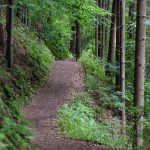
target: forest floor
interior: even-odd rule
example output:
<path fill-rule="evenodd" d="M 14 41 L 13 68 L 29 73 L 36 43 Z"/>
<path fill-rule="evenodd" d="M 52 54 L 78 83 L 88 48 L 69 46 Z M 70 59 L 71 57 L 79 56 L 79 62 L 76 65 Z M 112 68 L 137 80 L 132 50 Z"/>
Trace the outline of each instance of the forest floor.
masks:
<path fill-rule="evenodd" d="M 33 123 L 33 127 L 32 127 L 35 132 L 35 136 L 36 136 L 35 142 L 37 146 L 37 150 L 108 150 L 105 146 L 86 141 L 74 140 L 67 138 L 61 133 L 57 123 L 57 113 L 60 107 L 66 103 L 68 103 L 73 95 L 78 93 L 84 90 L 84 69 L 79 63 L 67 60 L 63 61 L 58 61 L 54 64 L 50 78 L 48 81 L 38 93 L 33 96 L 33 100 L 28 104 L 24 107 L 23 111 L 27 119 L 31 120 Z"/>

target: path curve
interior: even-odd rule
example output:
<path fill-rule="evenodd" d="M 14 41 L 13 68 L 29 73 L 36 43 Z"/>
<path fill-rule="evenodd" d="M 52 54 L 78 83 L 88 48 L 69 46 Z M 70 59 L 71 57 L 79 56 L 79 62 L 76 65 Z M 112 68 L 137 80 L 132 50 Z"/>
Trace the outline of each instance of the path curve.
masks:
<path fill-rule="evenodd" d="M 86 142 L 77 140 L 73 140 L 63 137 L 59 131 L 59 129 L 57 125 L 56 120 L 57 113 L 60 107 L 65 103 L 69 102 L 69 101 L 71 97 L 74 93 L 77 93 L 83 90 L 84 82 L 84 71 L 82 67 L 79 63 L 71 61 L 58 61 L 54 64 L 51 75 L 49 80 L 33 99 L 28 105 L 26 105 L 23 111 L 26 117 L 27 118 L 33 122 L 33 130 L 35 130 L 36 137 L 35 141 L 39 150 L 105 150 L 107 149 L 103 146 L 90 142 Z"/>

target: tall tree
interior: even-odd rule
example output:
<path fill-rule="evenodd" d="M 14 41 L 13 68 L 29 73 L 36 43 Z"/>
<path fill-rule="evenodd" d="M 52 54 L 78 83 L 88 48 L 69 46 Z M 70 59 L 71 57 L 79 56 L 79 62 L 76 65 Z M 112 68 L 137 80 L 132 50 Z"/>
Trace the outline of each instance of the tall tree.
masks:
<path fill-rule="evenodd" d="M 14 0 L 8 0 L 8 4 L 9 6 L 7 8 L 7 27 L 6 25 L 7 31 L 7 42 L 6 53 L 6 57 L 5 55 L 7 62 L 8 69 L 9 68 L 13 67 L 12 66 L 13 60 L 12 58 L 13 52 L 12 53 L 13 47 L 13 30 L 12 32 L 13 28 L 13 20 L 14 14 L 13 16 L 14 11 L 13 13 L 14 9 L 13 11 Z"/>
<path fill-rule="evenodd" d="M 0 51 L 4 52 L 5 50 L 5 32 L 3 22 L 0 22 Z M 0 17 L 2 17 L 2 13 L 0 11 Z"/>
<path fill-rule="evenodd" d="M 76 40 L 76 32 L 75 34 L 76 30 L 76 25 L 72 25 L 71 29 L 72 33 L 72 38 L 70 42 L 70 52 L 73 54 L 75 54 Z"/>
<path fill-rule="evenodd" d="M 98 56 L 101 57 L 101 53 L 102 49 L 101 50 L 102 45 L 101 47 L 102 39 L 102 27 L 99 23 L 98 28 Z M 98 5 L 101 9 L 102 7 L 102 0 L 98 0 Z"/>
<path fill-rule="evenodd" d="M 124 106 L 122 110 L 122 117 L 123 133 L 125 130 L 126 121 L 125 106 L 125 0 L 120 0 L 120 85 L 121 97 L 123 105 Z"/>
<path fill-rule="evenodd" d="M 79 59 L 80 55 L 80 25 L 79 21 L 76 21 L 76 46 L 75 50 L 76 54 L 76 60 Z"/>
<path fill-rule="evenodd" d="M 126 121 L 125 108 L 125 0 L 117 0 L 117 28 L 116 49 L 116 59 L 118 67 L 119 68 L 117 73 L 116 75 L 116 79 L 117 91 L 118 89 L 121 93 L 121 99 L 124 107 L 122 109 L 122 117 L 123 133 L 125 130 Z"/>
<path fill-rule="evenodd" d="M 113 0 L 112 7 L 112 11 L 111 22 L 110 33 L 109 46 L 108 57 L 107 61 L 110 63 L 114 63 L 113 62 L 115 58 L 115 54 L 116 44 L 116 3 L 117 5 L 116 0 Z"/>
<path fill-rule="evenodd" d="M 99 34 L 98 31 L 99 33 L 98 28 L 99 28 L 98 21 L 98 17 L 96 17 L 96 21 L 95 34 L 95 48 L 96 56 L 98 56 L 98 51 L 99 43 L 99 39 L 98 41 L 99 37 L 98 39 Z M 98 0 L 96 0 L 97 6 L 98 4 Z"/>
<path fill-rule="evenodd" d="M 135 72 L 134 77 L 135 75 L 134 88 L 134 97 L 135 107 L 140 110 L 136 115 L 135 120 L 136 120 L 135 125 L 136 136 L 135 137 L 135 143 L 137 147 L 143 145 L 143 141 L 142 137 L 143 133 L 143 116 L 144 98 L 144 83 L 145 65 L 145 53 L 146 35 L 146 10 L 147 0 L 137 0 L 137 10 L 136 33 L 136 37 L 135 56 Z"/>
<path fill-rule="evenodd" d="M 116 74 L 116 86 L 117 90 L 120 90 L 120 79 L 121 81 L 120 76 L 120 69 L 119 71 L 120 65 L 120 43 L 121 39 L 119 38 L 121 38 L 120 31 L 120 19 L 121 21 L 120 16 L 121 18 L 120 13 L 120 0 L 115 1 L 117 2 L 117 6 L 116 4 L 117 8 L 116 7 L 117 13 L 116 12 L 117 21 L 117 25 L 116 29 L 117 27 L 116 32 L 116 62 L 117 70 L 118 70 Z"/>
<path fill-rule="evenodd" d="M 102 59 L 104 56 L 104 52 L 106 45 L 106 24 L 105 26 L 106 18 L 104 17 L 102 17 L 102 23 L 103 21 L 102 28 L 102 46 L 100 56 Z M 102 0 L 102 8 L 105 9 L 106 9 L 106 1 L 104 0 Z"/>

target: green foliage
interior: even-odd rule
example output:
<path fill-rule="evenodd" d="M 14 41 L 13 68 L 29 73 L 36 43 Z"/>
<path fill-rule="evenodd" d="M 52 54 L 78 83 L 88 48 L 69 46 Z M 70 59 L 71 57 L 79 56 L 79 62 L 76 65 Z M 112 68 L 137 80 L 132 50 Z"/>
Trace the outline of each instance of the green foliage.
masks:
<path fill-rule="evenodd" d="M 31 149 L 31 143 L 34 137 L 32 132 L 29 127 L 30 123 L 24 118 L 21 112 L 22 106 L 38 87 L 46 80 L 49 75 L 54 58 L 51 53 L 49 49 L 42 43 L 37 41 L 35 34 L 32 33 L 18 24 L 14 33 L 16 42 L 14 43 L 15 51 L 15 56 L 18 62 L 20 63 L 16 63 L 11 70 L 8 70 L 6 66 L 1 62 L 0 71 L 0 150 L 18 150 Z M 19 55 L 18 52 L 24 54 L 24 58 L 25 63 L 21 60 L 18 59 L 17 55 Z"/>
<path fill-rule="evenodd" d="M 86 93 L 82 93 L 82 94 L 78 96 L 69 104 L 64 105 L 64 107 L 60 110 L 59 115 L 59 126 L 60 124 L 62 130 L 66 136 L 76 139 L 87 140 L 92 141 L 110 146 L 112 148 L 120 147 L 122 148 L 124 147 L 126 142 L 126 138 L 118 134 L 118 128 L 120 128 L 120 124 L 119 120 L 116 119 L 112 120 L 98 121 L 95 119 L 96 113 L 95 109 L 91 106 L 92 100 L 92 98 Z"/>
<path fill-rule="evenodd" d="M 93 75 L 102 80 L 106 80 L 107 79 L 105 75 L 105 68 L 102 63 L 101 61 L 97 61 L 97 59 L 95 59 L 95 55 L 94 57 L 92 50 L 90 50 L 83 52 L 83 53 L 79 61 L 83 64 L 86 69 L 86 71 Z"/>
<path fill-rule="evenodd" d="M 75 23 L 77 19 L 81 25 L 82 29 L 87 33 L 89 32 L 89 28 L 93 28 L 90 34 L 94 34 L 92 33 L 95 27 L 95 23 L 99 21 L 95 17 L 101 16 L 110 15 L 109 14 L 106 10 L 102 9 L 97 5 L 95 1 L 91 0 L 74 0 L 70 1 L 66 0 L 48 0 L 50 1 L 45 0 L 41 1 L 37 0 L 17 0 L 16 4 L 18 9 L 21 6 L 27 6 L 30 12 L 28 17 L 30 18 L 31 23 L 33 30 L 37 31 L 38 33 L 38 37 L 43 40 L 55 56 L 55 57 L 59 59 L 63 59 L 67 57 L 71 57 L 71 55 L 69 51 L 70 43 L 72 37 L 72 33 L 71 28 Z M 86 27 L 88 24 L 88 28 Z M 90 36 L 90 38 L 94 38 L 92 37 Z"/>

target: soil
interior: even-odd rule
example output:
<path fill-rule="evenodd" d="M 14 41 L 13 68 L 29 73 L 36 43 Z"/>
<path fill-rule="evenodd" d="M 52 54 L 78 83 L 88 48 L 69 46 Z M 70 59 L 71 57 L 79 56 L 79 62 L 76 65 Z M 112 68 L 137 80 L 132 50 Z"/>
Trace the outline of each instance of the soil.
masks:
<path fill-rule="evenodd" d="M 24 113 L 26 117 L 27 118 L 33 122 L 33 126 L 32 127 L 35 132 L 35 136 L 36 136 L 35 142 L 37 146 L 36 150 L 109 150 L 105 146 L 101 145 L 91 142 L 76 140 L 71 139 L 67 138 L 61 133 L 57 124 L 57 113 L 60 107 L 71 100 L 71 97 L 76 93 L 81 92 L 84 88 L 84 70 L 80 64 L 76 62 L 75 62 L 67 60 L 63 61 L 58 61 L 54 64 L 51 75 L 49 80 L 38 93 L 34 96 L 32 101 L 28 104 L 27 104 L 23 110 Z"/>

